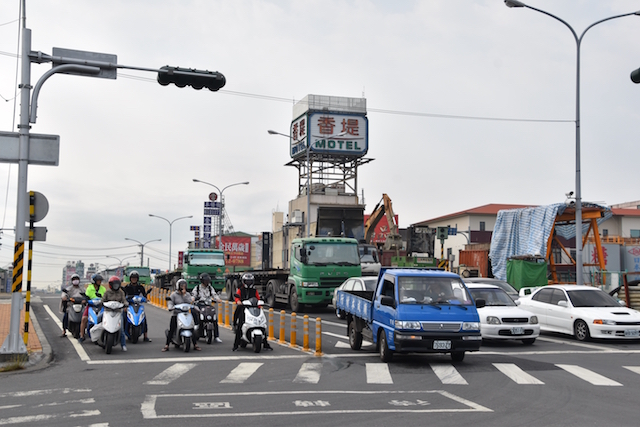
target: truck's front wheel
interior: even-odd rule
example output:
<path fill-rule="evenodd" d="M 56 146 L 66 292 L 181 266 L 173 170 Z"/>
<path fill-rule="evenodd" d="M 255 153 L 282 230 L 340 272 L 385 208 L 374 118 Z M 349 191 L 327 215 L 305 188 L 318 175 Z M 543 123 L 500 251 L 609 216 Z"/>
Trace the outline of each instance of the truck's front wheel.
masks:
<path fill-rule="evenodd" d="M 456 362 L 462 362 L 465 356 L 465 352 L 463 351 L 455 351 L 451 353 L 451 359 Z"/>
<path fill-rule="evenodd" d="M 349 341 L 350 345 L 353 350 L 359 350 L 361 349 L 363 337 L 361 332 L 358 332 L 356 329 L 355 320 L 352 320 L 349 325 L 349 330 L 348 328 L 349 336 Z"/>
<path fill-rule="evenodd" d="M 383 329 L 380 334 L 379 341 L 379 352 L 382 362 L 386 363 L 390 362 L 393 356 L 393 351 L 389 349 L 386 337 L 386 333 Z"/>
<path fill-rule="evenodd" d="M 301 308 L 301 304 L 299 302 L 297 292 L 295 286 L 292 286 L 291 289 L 289 297 L 290 305 L 292 312 L 300 312 Z"/>

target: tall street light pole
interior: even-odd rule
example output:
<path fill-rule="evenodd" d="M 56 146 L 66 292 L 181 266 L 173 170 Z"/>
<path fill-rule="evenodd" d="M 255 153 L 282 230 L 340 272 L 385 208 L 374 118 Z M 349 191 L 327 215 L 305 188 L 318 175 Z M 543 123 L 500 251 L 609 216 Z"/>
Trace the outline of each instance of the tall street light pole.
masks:
<path fill-rule="evenodd" d="M 170 230 L 169 239 L 169 268 L 168 272 L 172 271 L 172 261 L 171 263 L 172 257 L 172 224 L 176 221 L 183 219 L 191 218 L 194 216 L 191 216 L 193 215 L 180 217 L 170 221 L 164 217 L 152 214 L 149 214 L 150 217 L 153 217 L 165 220 L 169 225 Z"/>
<path fill-rule="evenodd" d="M 219 232 L 219 236 L 218 249 L 221 249 L 222 245 L 222 237 L 223 233 L 222 222 L 222 215 L 224 208 L 223 194 L 226 189 L 234 186 L 241 185 L 248 185 L 249 183 L 248 181 L 236 183 L 228 185 L 221 190 L 213 184 L 196 179 L 192 179 L 193 182 L 202 183 L 214 187 L 218 192 L 220 196 L 220 210 L 218 218 Z"/>
<path fill-rule="evenodd" d="M 125 240 L 128 240 L 133 241 L 139 244 L 141 248 L 141 260 L 140 267 L 144 267 L 144 255 L 143 257 L 144 250 L 144 246 L 148 244 L 149 243 L 157 241 L 161 241 L 161 239 L 156 239 L 148 241 L 144 243 L 141 242 L 137 240 L 129 238 L 125 238 Z"/>
<path fill-rule="evenodd" d="M 575 207 L 576 211 L 575 215 L 576 231 L 575 235 L 576 245 L 576 284 L 581 286 L 584 282 L 583 278 L 582 239 L 582 207 L 581 184 L 580 147 L 580 50 L 582 39 L 588 30 L 598 24 L 614 19 L 632 15 L 640 15 L 640 11 L 633 12 L 609 17 L 598 21 L 588 26 L 579 37 L 572 27 L 565 21 L 558 17 L 552 14 L 525 4 L 517 0 L 505 0 L 506 6 L 519 8 L 524 7 L 541 13 L 557 20 L 569 28 L 575 39 L 577 51 L 576 58 L 576 117 L 575 121 L 576 131 L 576 146 L 575 150 L 576 164 L 576 173 L 575 180 L 576 190 Z"/>

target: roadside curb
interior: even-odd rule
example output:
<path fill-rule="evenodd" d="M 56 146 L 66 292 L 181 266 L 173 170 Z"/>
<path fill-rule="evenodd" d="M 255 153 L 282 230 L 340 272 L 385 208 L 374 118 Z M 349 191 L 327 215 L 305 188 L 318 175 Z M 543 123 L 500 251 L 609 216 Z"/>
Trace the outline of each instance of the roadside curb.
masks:
<path fill-rule="evenodd" d="M 37 335 L 42 347 L 42 352 L 35 352 L 30 354 L 27 369 L 34 370 L 43 368 L 49 365 L 53 360 L 53 351 L 45 335 L 40 326 L 35 314 L 32 310 L 30 313 L 30 321 L 32 322 L 33 328 Z"/>

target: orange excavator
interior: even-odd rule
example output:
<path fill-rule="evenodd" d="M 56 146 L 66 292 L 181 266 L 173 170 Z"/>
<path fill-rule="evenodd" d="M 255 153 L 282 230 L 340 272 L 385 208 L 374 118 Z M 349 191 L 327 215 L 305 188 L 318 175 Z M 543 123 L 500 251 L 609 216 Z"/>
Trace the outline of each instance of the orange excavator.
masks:
<path fill-rule="evenodd" d="M 398 251 L 402 249 L 402 238 L 399 232 L 398 226 L 396 222 L 391 200 L 386 193 L 383 193 L 382 198 L 378 203 L 365 223 L 364 230 L 364 235 L 366 243 L 370 243 L 376 226 L 385 214 L 386 215 L 390 230 L 389 234 L 387 234 L 384 246 L 384 250 L 394 250 Z"/>

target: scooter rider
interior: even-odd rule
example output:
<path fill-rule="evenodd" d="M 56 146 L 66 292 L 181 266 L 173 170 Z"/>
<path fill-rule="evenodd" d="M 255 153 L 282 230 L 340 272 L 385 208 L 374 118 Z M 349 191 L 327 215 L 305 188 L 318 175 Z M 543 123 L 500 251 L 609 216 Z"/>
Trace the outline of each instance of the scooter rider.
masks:
<path fill-rule="evenodd" d="M 169 311 L 174 309 L 175 305 L 184 303 L 188 304 L 192 304 L 194 298 L 187 291 L 187 283 L 185 279 L 179 279 L 176 283 L 176 290 L 171 294 L 167 303 Z M 162 349 L 163 352 L 168 351 L 171 341 L 171 339 L 175 333 L 177 328 L 177 316 L 175 313 L 171 316 L 169 328 L 166 340 L 166 344 Z M 192 341 L 194 350 L 201 351 L 201 348 L 197 344 L 197 336 L 195 332 L 192 336 Z M 194 316 L 194 322 L 197 328 L 199 326 L 199 320 L 198 316 Z"/>
<path fill-rule="evenodd" d="M 234 313 L 234 318 L 233 322 L 235 331 L 235 339 L 232 351 L 236 351 L 238 348 L 242 338 L 242 326 L 245 320 L 244 309 L 242 302 L 251 298 L 254 297 L 259 300 L 260 298 L 258 291 L 255 289 L 254 284 L 255 281 L 252 273 L 246 273 L 242 276 L 240 285 L 234 296 L 235 301 L 237 305 L 236 309 Z M 272 350 L 265 335 L 263 342 L 263 347 L 267 350 Z"/>
<path fill-rule="evenodd" d="M 126 309 L 128 305 L 125 294 L 121 287 L 121 280 L 116 276 L 111 276 L 108 282 L 109 288 L 103 296 L 103 302 L 116 301 L 123 304 Z M 126 343 L 126 339 L 124 331 L 124 318 L 126 315 L 126 311 L 123 307 L 122 314 L 123 312 L 123 318 L 121 330 L 121 345 L 122 351 L 127 351 Z"/>
<path fill-rule="evenodd" d="M 80 276 L 77 274 L 73 274 L 71 277 L 71 285 L 65 288 L 63 293 L 61 297 L 60 310 L 63 314 L 63 318 L 62 325 L 63 330 L 60 337 L 65 337 L 68 326 L 68 317 L 67 306 L 68 302 L 75 302 L 76 297 L 78 299 L 82 297 L 82 290 L 80 287 Z"/>
<path fill-rule="evenodd" d="M 139 274 L 136 270 L 132 270 L 129 275 L 129 284 L 123 288 L 127 297 L 141 296 L 146 298 L 147 294 L 146 290 L 143 285 L 139 284 Z M 151 342 L 147 335 L 147 330 L 148 332 L 146 317 L 144 318 L 142 327 L 144 335 L 143 342 Z"/>
<path fill-rule="evenodd" d="M 102 275 L 98 274 L 94 274 L 92 277 L 92 283 L 88 285 L 85 294 L 89 300 L 96 298 L 102 298 L 106 292 L 106 288 L 101 284 L 103 280 Z M 89 306 L 86 306 L 82 316 L 81 325 L 80 336 L 78 340 L 81 344 L 85 339 L 85 334 L 88 322 L 88 314 Z"/>
<path fill-rule="evenodd" d="M 211 276 L 207 273 L 200 273 L 200 283 L 192 291 L 192 295 L 194 299 L 194 305 L 202 301 L 206 302 L 208 300 L 218 302 L 222 301 L 211 284 Z M 216 316 L 214 323 L 214 341 L 220 343 L 223 341 L 219 338 L 219 330 Z M 196 307 L 194 310 L 199 319 L 200 310 Z"/>

